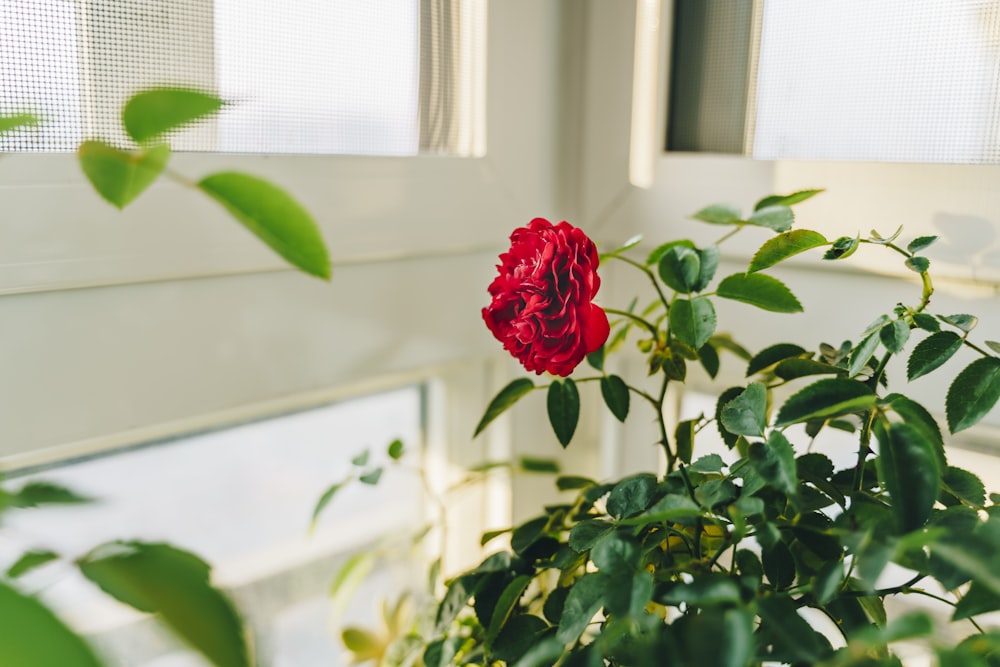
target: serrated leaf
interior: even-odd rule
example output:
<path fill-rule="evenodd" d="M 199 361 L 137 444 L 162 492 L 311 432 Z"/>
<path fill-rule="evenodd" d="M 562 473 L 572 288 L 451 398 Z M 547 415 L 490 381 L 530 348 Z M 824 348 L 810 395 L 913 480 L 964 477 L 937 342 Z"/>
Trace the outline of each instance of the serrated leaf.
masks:
<path fill-rule="evenodd" d="M 831 248 L 824 254 L 823 259 L 830 260 L 845 259 L 850 256 L 856 251 L 860 244 L 860 236 L 853 237 L 843 236 L 837 239 L 831 244 Z"/>
<path fill-rule="evenodd" d="M 907 245 L 907 249 L 911 254 L 915 254 L 925 249 L 938 240 L 939 236 L 921 236 L 913 240 Z"/>
<path fill-rule="evenodd" d="M 878 421 L 876 432 L 879 443 L 878 469 L 884 485 L 892 500 L 892 510 L 900 531 L 905 533 L 922 527 L 929 517 L 937 498 L 941 475 L 933 443 L 924 435 L 923 431 L 907 423 L 892 423 L 887 425 Z"/>
<path fill-rule="evenodd" d="M 493 642 L 503 628 L 524 592 L 533 578 L 529 575 L 520 575 L 510 582 L 504 589 L 496 603 L 484 641 L 487 650 L 491 650 Z"/>
<path fill-rule="evenodd" d="M 6 573 L 7 577 L 13 579 L 17 578 L 33 570 L 46 564 L 59 559 L 59 555 L 54 552 L 47 550 L 31 550 L 21 555 L 8 569 Z"/>
<path fill-rule="evenodd" d="M 791 499 L 798 495 L 798 477 L 794 451 L 791 444 L 780 431 L 772 431 L 766 443 L 754 442 L 750 448 L 750 461 L 754 468 L 768 484 Z"/>
<path fill-rule="evenodd" d="M 238 172 L 219 172 L 203 179 L 197 184 L 200 189 L 223 206 L 226 210 L 252 233 L 288 262 L 306 273 L 322 279 L 329 279 L 331 273 L 329 256 L 319 228 L 307 210 L 285 191 L 270 182 L 251 175 Z"/>
<path fill-rule="evenodd" d="M 724 406 L 721 413 L 722 425 L 731 433 L 748 436 L 762 436 L 766 421 L 767 390 L 762 383 L 751 383 L 742 393 Z"/>
<path fill-rule="evenodd" d="M 949 388 L 946 398 L 946 413 L 950 431 L 956 433 L 975 425 L 990 411 L 1000 398 L 1000 358 L 984 357 L 973 362 L 959 373 Z"/>
<path fill-rule="evenodd" d="M 929 270 L 930 262 L 926 257 L 915 256 L 906 259 L 904 263 L 907 268 L 917 273 L 925 273 Z"/>
<path fill-rule="evenodd" d="M 405 451 L 405 446 L 401 439 L 394 439 L 387 448 L 387 453 L 390 458 L 394 460 L 400 459 L 403 455 Z"/>
<path fill-rule="evenodd" d="M 0 135 L 19 129 L 37 126 L 38 122 L 37 117 L 29 113 L 18 113 L 9 115 L 0 115 Z"/>
<path fill-rule="evenodd" d="M 748 377 L 766 369 L 782 360 L 806 354 L 806 350 L 798 345 L 787 343 L 780 343 L 768 347 L 756 354 L 749 360 L 746 375 Z"/>
<path fill-rule="evenodd" d="M 716 204 L 703 208 L 692 216 L 694 219 L 713 224 L 737 224 L 741 223 L 741 213 L 739 208 L 728 204 Z"/>
<path fill-rule="evenodd" d="M 970 333 L 978 324 L 978 319 L 976 316 L 968 314 L 952 314 L 954 315 L 942 316 L 940 318 L 941 320 L 958 328 L 966 333 Z"/>
<path fill-rule="evenodd" d="M 630 393 L 628 388 L 624 381 L 618 375 L 609 375 L 601 377 L 600 384 L 601 392 L 605 402 L 611 412 L 620 422 L 624 422 L 629 412 L 630 402 Z"/>
<path fill-rule="evenodd" d="M 940 326 L 937 319 L 933 316 L 925 313 L 917 313 L 912 316 L 915 325 L 924 330 L 932 333 L 940 331 Z"/>
<path fill-rule="evenodd" d="M 967 503 L 975 507 L 981 507 L 985 505 L 986 499 L 986 489 L 981 479 L 971 472 L 950 465 L 945 471 L 941 481 L 947 488 L 942 490 L 941 500 L 947 505 L 952 505 L 959 501 Z"/>
<path fill-rule="evenodd" d="M 91 667 L 102 667 L 100 663 L 90 648 L 81 637 L 72 631 L 35 597 L 24 595 L 0 581 L 0 618 L 4 619 L 0 626 L 0 646 L 2 650 L 0 664 L 11 667 L 52 667 L 56 666 Z"/>
<path fill-rule="evenodd" d="M 533 381 L 527 378 L 520 378 L 514 380 L 507 385 L 492 399 L 474 432 L 473 437 L 477 436 L 495 419 L 525 395 L 536 388 Z"/>
<path fill-rule="evenodd" d="M 677 457 L 683 463 L 690 463 L 693 452 L 694 439 L 695 433 L 695 427 L 699 420 L 686 420 L 679 422 L 675 430 L 675 438 Z"/>
<path fill-rule="evenodd" d="M 804 310 L 798 300 L 790 290 L 779 280 L 761 273 L 752 274 L 733 274 L 722 280 L 718 287 L 717 294 L 721 297 L 743 302 L 771 312 L 792 313 Z"/>
<path fill-rule="evenodd" d="M 910 335 L 910 329 L 908 324 L 902 320 L 894 320 L 880 329 L 879 333 L 879 337 L 882 343 L 887 350 L 895 354 L 901 353 L 905 347 Z"/>
<path fill-rule="evenodd" d="M 867 335 L 858 346 L 851 351 L 849 360 L 848 375 L 852 377 L 856 376 L 864 370 L 878 347 L 881 339 L 878 330 Z"/>
<path fill-rule="evenodd" d="M 736 443 L 739 436 L 728 431 L 722 423 L 721 416 L 722 411 L 725 405 L 743 392 L 745 387 L 730 387 L 721 393 L 716 402 L 715 415 L 715 422 L 720 435 L 728 448 L 732 449 Z"/>
<path fill-rule="evenodd" d="M 779 362 L 774 368 L 774 372 L 776 376 L 784 380 L 790 380 L 808 376 L 828 374 L 846 374 L 844 370 L 826 363 L 810 359 L 790 358 Z"/>
<path fill-rule="evenodd" d="M 250 667 L 249 654 L 241 620 L 228 598 L 210 584 L 210 565 L 193 554 L 163 543 L 115 542 L 98 547 L 79 562 L 79 567 L 84 576 L 114 598 L 141 611 L 155 613 L 179 636 L 219 667 Z"/>
<path fill-rule="evenodd" d="M 133 140 L 141 144 L 158 139 L 164 134 L 195 122 L 217 112 L 224 104 L 223 100 L 213 95 L 196 90 L 179 88 L 157 88 L 136 93 L 128 100 L 123 110 L 123 122 L 126 131 Z"/>
<path fill-rule="evenodd" d="M 677 292 L 686 294 L 692 292 L 698 283 L 701 272 L 701 259 L 698 251 L 685 245 L 676 245 L 668 248 L 659 261 L 658 270 L 659 275 L 665 284 L 671 289 Z"/>
<path fill-rule="evenodd" d="M 78 148 L 77 155 L 82 171 L 100 196 L 121 210 L 150 186 L 163 171 L 171 155 L 171 149 L 165 145 L 155 146 L 145 150 L 130 152 L 121 150 L 101 141 L 92 140 L 83 142 Z"/>
<path fill-rule="evenodd" d="M 547 410 L 549 421 L 558 440 L 564 448 L 569 445 L 578 423 L 580 412 L 580 400 L 578 391 L 575 383 L 572 379 L 554 380 L 547 391 Z"/>
<path fill-rule="evenodd" d="M 947 466 L 944 448 L 944 443 L 940 429 L 934 417 L 920 404 L 900 394 L 893 393 L 885 397 L 885 401 L 905 422 L 916 428 L 920 429 L 933 445 L 940 470 L 945 470 Z"/>
<path fill-rule="evenodd" d="M 954 332 L 948 331 L 942 331 L 930 335 L 915 346 L 907 362 L 907 374 L 908 380 L 912 381 L 937 369 L 952 357 L 962 347 L 962 338 Z"/>
<path fill-rule="evenodd" d="M 707 297 L 696 297 L 690 300 L 684 299 L 676 299 L 672 305 L 669 315 L 669 325 L 672 332 L 680 341 L 696 349 L 703 347 L 716 329 L 717 320 L 714 305 Z"/>
<path fill-rule="evenodd" d="M 789 206 L 805 201 L 820 193 L 824 192 L 824 189 L 809 189 L 799 191 L 786 195 L 771 195 L 760 200 L 755 205 L 754 210 L 759 210 L 766 207 L 778 205 Z"/>
<path fill-rule="evenodd" d="M 867 409 L 873 406 L 877 398 L 865 384 L 856 381 L 837 378 L 831 378 L 818 381 L 800 390 L 787 399 L 778 412 L 776 426 L 781 427 L 811 419 L 832 417 Z"/>
<path fill-rule="evenodd" d="M 772 205 L 754 211 L 746 220 L 746 222 L 757 226 L 766 227 L 778 232 L 784 232 L 790 229 L 794 221 L 794 214 L 789 207 L 782 205 Z"/>
<path fill-rule="evenodd" d="M 819 246 L 825 245 L 829 243 L 823 235 L 811 230 L 793 230 L 784 232 L 768 240 L 757 250 L 752 259 L 747 272 L 753 273 L 772 266 L 788 258 Z"/>

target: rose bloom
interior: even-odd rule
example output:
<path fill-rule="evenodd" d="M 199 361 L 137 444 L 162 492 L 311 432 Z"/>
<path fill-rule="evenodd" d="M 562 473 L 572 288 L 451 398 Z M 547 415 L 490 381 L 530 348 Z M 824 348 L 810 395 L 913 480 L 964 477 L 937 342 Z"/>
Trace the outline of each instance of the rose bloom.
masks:
<path fill-rule="evenodd" d="M 493 300 L 482 312 L 484 321 L 492 333 L 525 368 L 538 374 L 547 372 L 563 377 L 568 376 L 586 355 L 599 349 L 609 337 L 609 323 L 605 312 L 591 301 L 600 287 L 600 279 L 596 272 L 599 260 L 595 244 L 579 229 L 564 221 L 554 225 L 545 219 L 537 218 L 524 227 L 513 230 L 510 251 L 500 255 L 499 274 L 487 288 Z"/>

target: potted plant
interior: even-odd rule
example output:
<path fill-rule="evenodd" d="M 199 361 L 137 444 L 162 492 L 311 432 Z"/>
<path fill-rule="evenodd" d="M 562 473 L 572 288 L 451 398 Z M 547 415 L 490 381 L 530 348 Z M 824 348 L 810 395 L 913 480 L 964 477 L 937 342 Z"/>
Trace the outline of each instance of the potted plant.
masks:
<path fill-rule="evenodd" d="M 775 234 L 757 250 L 745 271 L 718 278 L 719 248 L 677 239 L 636 257 L 639 239 L 599 256 L 592 240 L 570 224 L 536 220 L 512 233 L 510 250 L 502 255 L 483 318 L 505 349 L 542 379 L 518 378 L 502 389 L 488 406 L 475 434 L 528 394 L 544 395 L 549 421 L 561 445 L 569 447 L 580 415 L 580 384 L 595 383 L 615 419 L 655 419 L 665 467 L 612 481 L 562 475 L 555 480 L 561 499 L 511 530 L 505 545 L 497 532 L 483 537 L 492 552 L 477 567 L 450 577 L 421 632 L 425 648 L 382 664 L 562 666 L 727 665 L 899 665 L 895 647 L 904 640 L 918 643 L 942 665 L 991 665 L 1000 662 L 1000 634 L 977 623 L 977 616 L 1000 608 L 1000 496 L 988 493 L 975 473 L 948 465 L 946 437 L 978 423 L 1000 398 L 1000 342 L 973 340 L 974 315 L 934 312 L 929 260 L 921 254 L 935 237 L 899 241 L 900 235 L 827 239 L 816 231 L 794 228 L 792 206 L 819 193 L 813 190 L 762 198 L 747 215 L 730 206 L 709 206 L 692 217 L 732 233 L 748 226 L 769 228 Z M 717 332 L 716 299 L 739 300 L 772 314 L 803 310 L 791 289 L 766 271 L 799 252 L 822 252 L 824 260 L 844 261 L 861 245 L 881 246 L 914 273 L 917 294 L 907 303 L 889 304 L 876 322 L 858 324 L 855 342 L 812 349 L 777 338 L 764 349 L 749 351 Z M 664 406 L 667 390 L 697 368 L 716 378 L 723 350 L 745 364 L 745 383 L 718 389 L 714 412 L 671 424 Z M 938 371 L 963 346 L 978 355 L 953 378 L 943 407 L 948 429 L 941 429 L 931 411 L 905 395 L 907 382 Z M 622 309 L 597 306 L 599 262 L 622 261 L 649 279 L 649 298 Z M 893 612 L 885 603 L 902 598 L 931 599 L 943 605 L 958 641 L 934 633 L 937 623 L 928 611 Z M 839 467 L 809 445 L 829 432 L 851 434 L 851 465 Z M 611 372 L 615 350 L 634 345 L 641 351 L 650 378 L 631 380 Z M 907 378 L 888 378 L 887 363 L 896 356 L 905 356 Z M 701 442 L 709 435 L 725 442 L 724 452 L 706 454 Z"/>

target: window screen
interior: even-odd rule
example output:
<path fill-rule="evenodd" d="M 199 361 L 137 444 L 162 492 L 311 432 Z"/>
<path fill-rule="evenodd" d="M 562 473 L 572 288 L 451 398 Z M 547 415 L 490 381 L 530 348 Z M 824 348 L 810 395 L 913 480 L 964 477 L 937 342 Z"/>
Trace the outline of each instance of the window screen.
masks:
<path fill-rule="evenodd" d="M 882 0 L 820 0 L 804 3 L 793 0 L 765 0 L 754 4 L 755 15 L 748 17 L 742 2 L 720 3 L 721 14 L 706 31 L 718 37 L 736 21 L 753 32 L 746 51 L 729 58 L 727 66 L 709 80 L 716 82 L 750 71 L 744 90 L 734 87 L 726 101 L 703 102 L 686 116 L 671 119 L 672 128 L 684 123 L 704 128 L 718 104 L 747 109 L 746 131 L 740 151 L 761 159 L 791 159 L 959 163 L 1000 163 L 1000 4 L 992 0 Z M 729 42 L 702 55 L 699 62 L 718 58 L 725 47 L 732 53 L 733 43 Z M 685 150 L 717 150 L 703 139 Z M 689 28 L 678 22 L 675 41 Z M 675 60 L 675 79 L 685 74 L 676 70 L 683 62 Z M 693 96 L 690 88 L 674 96 Z"/>
<path fill-rule="evenodd" d="M 175 149 L 226 152 L 388 155 L 412 155 L 421 151 L 466 154 L 476 153 L 475 124 L 481 113 L 476 77 L 482 66 L 483 0 L 299 0 L 289 3 L 258 0 L 5 0 L 0 5 L 0 114 L 30 110 L 43 118 L 40 127 L 0 138 L 2 150 L 71 151 L 84 139 L 99 137 L 127 146 L 120 122 L 120 107 L 132 92 L 155 85 L 174 85 L 209 89 L 231 102 L 214 120 L 179 133 L 173 140 Z"/>

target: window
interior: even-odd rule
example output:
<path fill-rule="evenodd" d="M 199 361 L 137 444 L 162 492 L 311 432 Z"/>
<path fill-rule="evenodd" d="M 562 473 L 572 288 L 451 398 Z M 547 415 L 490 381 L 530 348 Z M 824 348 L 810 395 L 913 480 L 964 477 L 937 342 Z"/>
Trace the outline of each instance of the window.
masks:
<path fill-rule="evenodd" d="M 1000 10 L 994 2 L 963 0 L 914 3 L 904 0 L 876 3 L 853 0 L 842 2 L 797 3 L 793 0 L 739 1 L 679 1 L 675 12 L 671 116 L 668 143 L 669 149 L 743 153 L 762 160 L 789 159 L 951 163 L 1000 163 L 998 92 L 1000 88 Z"/>
<path fill-rule="evenodd" d="M 0 140 L 0 150 L 71 151 L 85 138 L 99 137 L 127 143 L 118 114 L 125 99 L 134 91 L 154 85 L 178 85 L 211 89 L 232 103 L 210 122 L 179 133 L 173 142 L 177 149 L 244 153 L 414 155 L 420 151 L 464 155 L 482 153 L 482 61 L 484 6 L 482 0 L 399 0 L 331 2 L 312 0 L 291 3 L 185 0 L 82 0 L 54 3 L 43 0 L 14 0 L 0 7 L 0 113 L 33 109 L 44 121 L 37 130 L 21 132 Z"/>
<path fill-rule="evenodd" d="M 414 460 L 421 457 L 424 412 L 421 386 L 412 386 L 335 403 L 317 408 L 62 465 L 25 476 L 18 482 L 38 478 L 62 484 L 98 500 L 91 504 L 16 511 L 4 516 L 4 539 L 0 546 L 0 562 L 8 564 L 25 549 L 45 547 L 72 559 L 105 541 L 120 539 L 165 541 L 194 552 L 212 563 L 215 581 L 231 591 L 269 654 L 268 664 L 330 664 L 340 651 L 337 635 L 329 625 L 329 584 L 347 552 L 367 547 L 389 532 L 404 535 L 425 524 L 420 478 L 400 465 L 387 465 L 386 445 L 395 438 L 402 439 Z M 42 590 L 45 602 L 124 664 L 139 665 L 177 648 L 168 642 L 132 642 L 124 628 L 148 623 L 140 615 L 113 603 L 72 569 L 55 563 L 28 575 L 27 587 Z M 351 458 L 369 450 L 366 470 L 385 466 L 379 485 L 349 484 L 338 492 L 309 535 L 310 516 L 323 491 L 352 473 Z M 387 571 L 370 584 L 351 609 L 351 622 L 363 622 L 376 611 L 371 601 L 395 590 L 404 581 L 400 572 Z"/>

